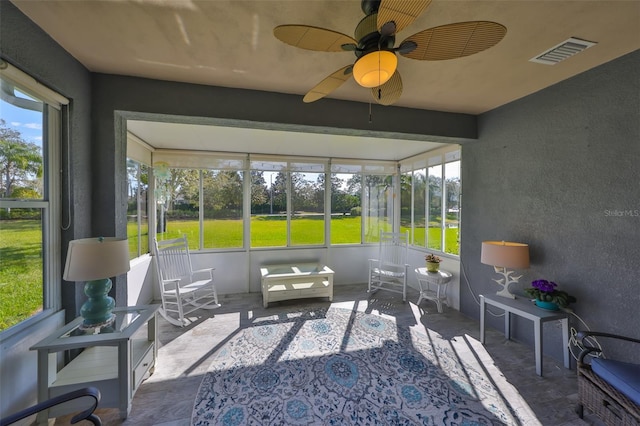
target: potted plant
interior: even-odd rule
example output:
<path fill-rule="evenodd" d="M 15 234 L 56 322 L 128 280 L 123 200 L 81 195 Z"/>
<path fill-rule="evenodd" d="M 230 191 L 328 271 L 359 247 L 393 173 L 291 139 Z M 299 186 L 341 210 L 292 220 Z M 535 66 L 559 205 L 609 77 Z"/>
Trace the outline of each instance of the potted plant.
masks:
<path fill-rule="evenodd" d="M 566 308 L 571 303 L 576 302 L 576 298 L 561 290 L 556 289 L 557 285 L 556 283 L 548 280 L 541 279 L 539 280 L 535 280 L 530 284 L 533 286 L 524 290 L 528 295 L 535 298 L 535 302 L 538 307 L 549 310 L 558 310 L 559 307 Z"/>
<path fill-rule="evenodd" d="M 427 254 L 425 257 L 428 272 L 438 272 L 439 268 L 439 265 L 442 259 L 440 257 L 436 256 L 433 254 Z"/>

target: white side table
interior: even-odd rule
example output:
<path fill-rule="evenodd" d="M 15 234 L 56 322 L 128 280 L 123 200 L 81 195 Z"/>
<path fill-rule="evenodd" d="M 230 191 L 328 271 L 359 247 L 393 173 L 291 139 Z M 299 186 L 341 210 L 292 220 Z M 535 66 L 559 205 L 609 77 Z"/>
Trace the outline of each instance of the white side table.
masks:
<path fill-rule="evenodd" d="M 485 344 L 485 314 L 487 305 L 491 305 L 505 311 L 505 338 L 510 339 L 511 334 L 510 332 L 511 328 L 510 324 L 511 314 L 519 316 L 533 321 L 534 327 L 534 347 L 535 353 L 536 375 L 543 376 L 543 324 L 546 322 L 559 320 L 562 328 L 562 340 L 565 368 L 570 369 L 570 364 L 568 343 L 569 339 L 569 327 L 568 314 L 563 311 L 549 311 L 539 308 L 526 299 L 520 298 L 512 299 L 495 295 L 480 295 L 480 343 Z"/>
<path fill-rule="evenodd" d="M 442 314 L 442 301 L 448 305 L 449 305 L 447 297 L 447 287 L 453 275 L 449 272 L 441 270 L 437 272 L 428 272 L 426 267 L 422 267 L 420 268 L 416 268 L 415 271 L 420 288 L 420 295 L 417 304 L 419 305 L 423 299 L 431 300 L 436 303 L 438 312 Z M 432 290 L 431 286 L 434 286 Z"/>
<path fill-rule="evenodd" d="M 159 305 L 144 305 L 128 307 L 116 308 L 112 311 L 115 317 L 114 323 L 98 328 L 85 329 L 81 327 L 83 318 L 79 317 L 29 349 L 38 351 L 38 403 L 59 395 L 88 386 L 96 386 L 100 391 L 102 396 L 98 408 L 112 407 L 120 409 L 120 416 L 124 421 L 129 413 L 134 394 L 145 377 L 153 373 L 157 354 L 157 331 L 156 322 Z M 38 413 L 38 424 L 48 424 L 48 418 L 66 414 L 73 409 L 83 409 L 82 405 L 76 406 L 71 402 L 62 406 Z M 58 354 L 71 350 L 83 350 L 80 354 L 60 369 L 58 363 Z"/>

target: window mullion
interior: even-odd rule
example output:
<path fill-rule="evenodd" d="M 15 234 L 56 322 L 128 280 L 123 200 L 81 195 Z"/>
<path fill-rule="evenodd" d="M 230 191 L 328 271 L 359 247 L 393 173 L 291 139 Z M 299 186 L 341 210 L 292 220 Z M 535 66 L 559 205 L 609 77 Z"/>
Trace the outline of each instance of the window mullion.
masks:
<path fill-rule="evenodd" d="M 324 234 L 325 246 L 330 246 L 332 242 L 330 237 L 331 233 L 332 205 L 331 206 L 332 193 L 331 166 L 329 162 L 328 167 L 324 174 L 324 219 Z"/>
<path fill-rule="evenodd" d="M 138 242 L 137 247 L 137 255 L 138 257 L 142 255 L 141 243 L 142 239 L 142 211 L 141 188 L 141 182 L 142 166 L 139 162 L 136 165 L 136 205 L 137 239 Z"/>
<path fill-rule="evenodd" d="M 285 191 L 286 195 L 286 219 L 287 227 L 286 225 L 287 233 L 287 239 L 286 246 L 289 247 L 291 246 L 291 230 L 292 204 L 292 196 L 291 171 L 286 171 L 286 181 L 285 185 L 286 189 Z"/>
<path fill-rule="evenodd" d="M 43 239 L 43 251 L 45 268 L 43 277 L 45 286 L 43 309 L 50 308 L 56 310 L 61 309 L 61 263 L 57 260 L 61 258 L 61 233 L 60 229 L 61 221 L 60 195 L 61 181 L 61 152 L 60 145 L 62 128 L 61 123 L 61 111 L 46 104 L 44 121 L 46 121 L 46 168 L 47 172 L 44 184 L 44 191 L 47 204 L 43 212 L 43 221 L 45 225 Z"/>
<path fill-rule="evenodd" d="M 441 169 L 441 192 L 442 196 L 441 205 L 441 242 L 440 246 L 443 253 L 445 252 L 446 228 L 446 209 L 447 199 L 445 179 L 445 164 L 443 161 Z"/>
<path fill-rule="evenodd" d="M 204 247 L 204 190 L 203 186 L 204 182 L 203 173 L 204 173 L 201 168 L 199 171 L 199 203 L 198 201 L 199 207 L 199 250 L 202 250 Z"/>
<path fill-rule="evenodd" d="M 430 209 L 432 193 L 430 184 L 429 183 L 429 167 L 426 167 L 425 170 L 425 205 L 425 235 L 424 240 L 425 248 L 429 249 L 429 239 L 431 216 L 431 209 Z"/>

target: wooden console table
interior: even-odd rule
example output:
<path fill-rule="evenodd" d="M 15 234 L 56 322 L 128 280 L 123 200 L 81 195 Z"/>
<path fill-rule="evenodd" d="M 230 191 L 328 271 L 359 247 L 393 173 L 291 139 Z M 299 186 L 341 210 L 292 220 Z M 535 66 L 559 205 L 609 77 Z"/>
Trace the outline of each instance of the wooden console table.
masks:
<path fill-rule="evenodd" d="M 495 295 L 480 295 L 480 340 L 483 345 L 485 342 L 485 313 L 487 305 L 492 305 L 505 311 L 505 337 L 510 340 L 510 315 L 513 314 L 533 321 L 534 325 L 535 356 L 536 370 L 537 375 L 543 376 L 543 323 L 557 320 L 561 322 L 562 330 L 562 339 L 564 359 L 564 366 L 570 369 L 568 341 L 569 337 L 569 332 L 568 315 L 563 311 L 549 311 L 541 309 L 528 300 L 524 299 L 511 299 Z"/>
<path fill-rule="evenodd" d="M 53 397 L 88 386 L 95 386 L 101 391 L 101 398 L 98 408 L 108 407 L 119 408 L 121 419 L 126 419 L 131 407 L 131 401 L 142 380 L 154 370 L 157 353 L 157 330 L 156 321 L 159 305 L 145 305 L 113 309 L 115 317 L 113 322 L 98 328 L 81 328 L 83 318 L 79 317 L 29 349 L 38 351 L 38 402 L 42 402 Z M 37 419 L 39 424 L 47 424 L 49 417 L 56 417 L 68 413 L 77 407 L 68 402 L 60 412 L 54 408 L 40 412 Z M 57 354 L 72 350 L 83 350 L 75 358 L 58 370 L 59 359 Z M 81 411 L 86 407 L 79 406 Z"/>
<path fill-rule="evenodd" d="M 313 263 L 303 263 L 299 264 L 279 265 L 267 265 L 261 267 L 261 283 L 263 299 L 263 306 L 266 308 L 269 302 L 293 299 L 315 297 L 328 297 L 331 302 L 333 299 L 333 280 L 334 272 L 329 267 Z"/>

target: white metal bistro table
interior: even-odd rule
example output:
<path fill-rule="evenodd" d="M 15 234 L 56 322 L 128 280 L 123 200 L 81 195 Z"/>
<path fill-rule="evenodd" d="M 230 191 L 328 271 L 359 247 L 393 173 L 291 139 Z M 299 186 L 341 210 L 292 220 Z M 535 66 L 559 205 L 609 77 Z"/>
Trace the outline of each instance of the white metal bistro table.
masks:
<path fill-rule="evenodd" d="M 447 287 L 453 275 L 449 272 L 445 271 L 429 272 L 425 266 L 420 268 L 416 268 L 415 271 L 420 288 L 420 294 L 417 304 L 418 306 L 423 299 L 431 300 L 435 302 L 439 313 L 442 313 L 442 304 L 444 301 L 448 306 L 447 291 Z M 431 285 L 435 285 L 434 289 L 431 289 Z"/>
<path fill-rule="evenodd" d="M 536 306 L 528 300 L 519 298 L 512 299 L 495 295 L 480 295 L 480 340 L 483 345 L 485 342 L 485 313 L 487 305 L 491 305 L 496 307 L 505 311 L 505 337 L 510 340 L 510 315 L 513 314 L 533 321 L 534 325 L 535 358 L 537 375 L 542 376 L 543 370 L 542 364 L 543 350 L 543 323 L 557 320 L 561 322 L 562 330 L 564 366 L 570 369 L 568 341 L 569 335 L 568 315 L 563 311 L 552 311 L 544 310 Z"/>

